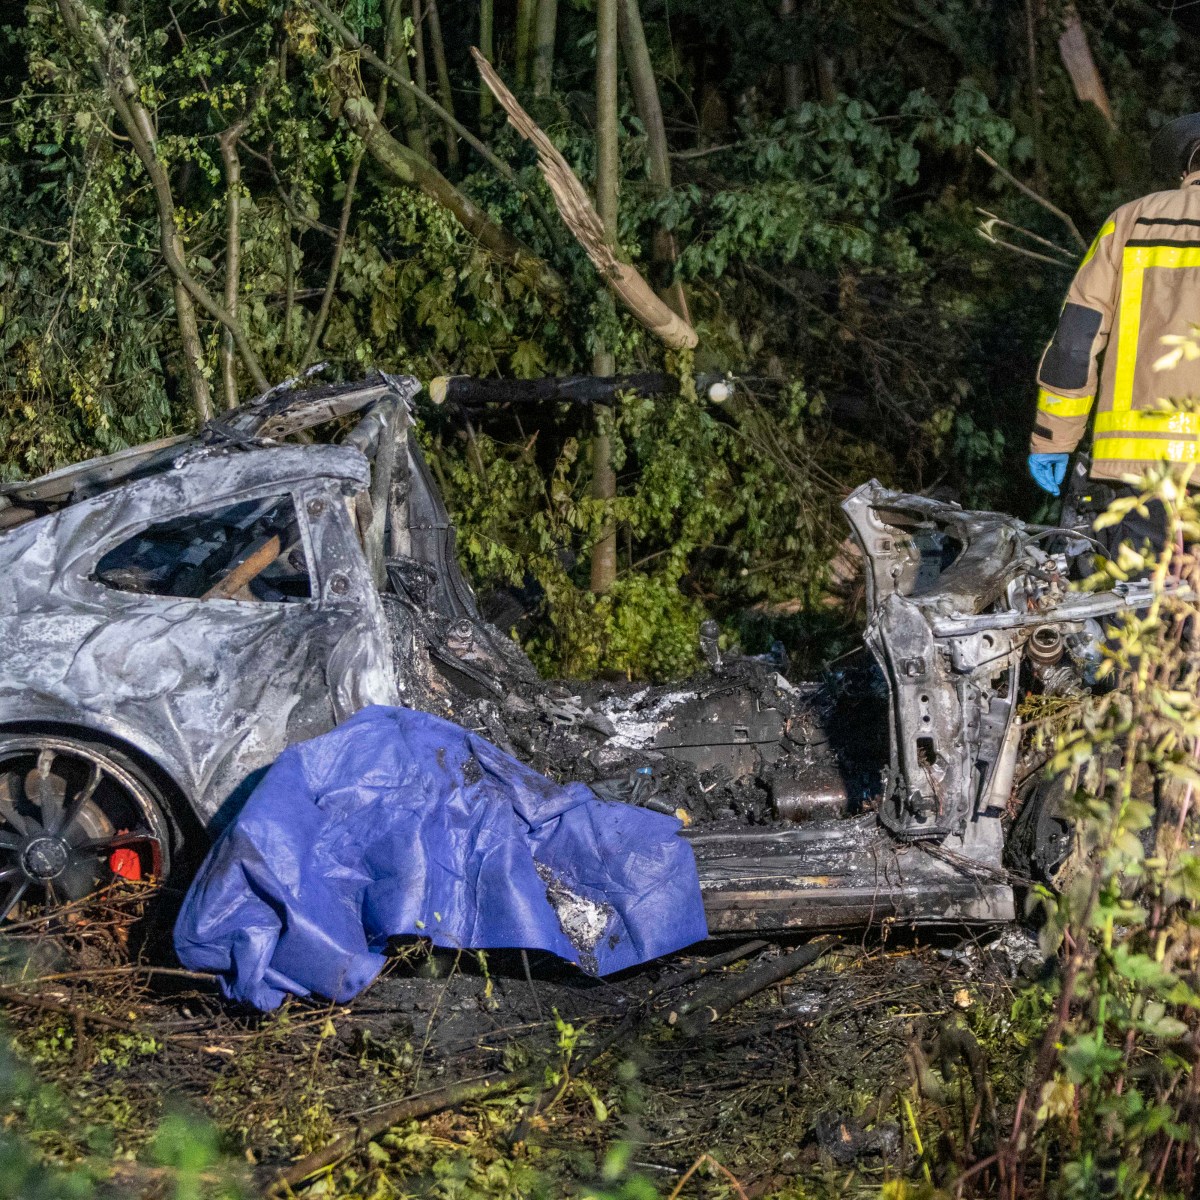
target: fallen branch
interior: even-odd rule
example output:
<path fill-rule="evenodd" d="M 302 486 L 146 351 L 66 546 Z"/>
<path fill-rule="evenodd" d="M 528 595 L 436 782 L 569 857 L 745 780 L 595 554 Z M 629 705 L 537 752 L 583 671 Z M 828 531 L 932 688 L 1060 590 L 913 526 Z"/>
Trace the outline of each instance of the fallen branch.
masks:
<path fill-rule="evenodd" d="M 1001 227 L 1012 231 L 1048 249 L 1061 258 L 1061 264 L 1074 269 L 1075 257 L 1072 253 L 1051 240 L 1043 237 L 1024 227 L 1010 222 L 980 207 L 976 207 L 976 212 L 984 218 L 977 231 L 988 240 L 1001 244 L 994 231 L 996 227 Z"/>
<path fill-rule="evenodd" d="M 1086 249 L 1088 244 L 1069 215 L 1028 185 L 1024 183 L 1001 165 L 981 148 L 976 146 L 976 154 L 994 170 L 1029 198 L 1055 216 L 1061 221 L 1081 249 Z"/>
<path fill-rule="evenodd" d="M 351 29 L 321 0 L 303 0 L 306 4 L 324 18 L 345 48 L 356 53 L 378 71 L 403 88 L 406 94 L 414 98 L 426 107 L 470 146 L 499 174 L 523 195 L 550 235 L 552 241 L 556 241 L 556 232 L 548 214 L 538 199 L 522 186 L 513 169 L 501 159 L 467 127 L 460 122 L 430 95 L 401 72 L 378 56 L 369 46 L 356 37 Z"/>
<path fill-rule="evenodd" d="M 614 376 L 551 376 L 533 379 L 479 378 L 468 376 L 439 376 L 430 381 L 427 389 L 430 400 L 437 405 L 449 403 L 471 409 L 483 409 L 498 405 L 552 403 L 582 405 L 612 405 L 620 392 L 631 392 L 641 396 L 677 396 L 680 391 L 680 378 L 669 373 L 648 371 Z M 735 382 L 723 375 L 712 373 L 695 377 L 696 391 L 715 403 L 726 401 L 734 390 Z"/>
<path fill-rule="evenodd" d="M 735 1190 L 740 1200 L 748 1200 L 747 1194 L 740 1183 L 730 1171 L 710 1154 L 705 1152 L 696 1159 L 680 1179 L 666 1200 L 676 1200 L 680 1196 L 685 1185 L 702 1165 L 708 1164 L 726 1177 Z"/>
<path fill-rule="evenodd" d="M 832 941 L 811 943 L 745 972 L 711 990 L 707 995 L 694 999 L 690 1007 L 692 1011 L 678 1020 L 677 1026 L 685 1036 L 694 1036 L 702 1032 L 736 1006 L 774 984 L 782 981 L 812 963 L 840 943 Z"/>
<path fill-rule="evenodd" d="M 390 134 L 379 120 L 373 102 L 366 97 L 356 74 L 336 65 L 331 74 L 335 86 L 343 98 L 342 113 L 353 130 L 362 140 L 373 159 L 400 183 L 419 188 L 450 212 L 485 248 L 517 268 L 528 267 L 536 271 L 538 284 L 546 291 L 561 294 L 565 289 L 562 279 L 530 249 L 492 219 L 461 192 L 430 163 Z"/>
<path fill-rule="evenodd" d="M 617 259 L 609 245 L 601 219 L 581 182 L 546 134 L 525 111 L 478 49 L 472 46 L 472 54 L 482 79 L 507 113 L 510 124 L 535 147 L 541 169 L 563 220 L 607 283 L 634 316 L 671 349 L 692 348 L 699 342 L 694 328 L 670 308 L 653 290 L 636 268 Z"/>
<path fill-rule="evenodd" d="M 559 1083 L 542 1091 L 525 1112 L 511 1139 L 515 1143 L 525 1140 L 534 1117 L 554 1103 L 561 1095 L 571 1078 L 576 1077 L 598 1060 L 614 1046 L 626 1040 L 644 1023 L 651 1023 L 657 1018 L 671 1020 L 665 1012 L 654 1013 L 650 1006 L 652 1001 L 676 987 L 681 986 L 702 975 L 733 963 L 769 945 L 761 941 L 751 941 L 723 954 L 705 960 L 667 976 L 656 983 L 645 995 L 639 1005 L 630 1012 L 606 1035 L 597 1042 L 585 1048 L 571 1064 L 571 1075 Z"/>
<path fill-rule="evenodd" d="M 264 1196 L 270 1200 L 286 1196 L 290 1190 L 321 1171 L 328 1169 L 395 1125 L 489 1096 L 522 1089 L 542 1076 L 542 1069 L 532 1067 L 508 1075 L 498 1071 L 474 1080 L 462 1081 L 422 1095 L 413 1096 L 375 1111 L 372 1119 L 281 1171 L 264 1190 Z M 651 989 L 640 1004 L 603 1037 L 580 1052 L 571 1064 L 570 1078 L 576 1078 L 616 1045 L 625 1041 L 642 1023 L 653 1018 L 649 1002 L 666 991 L 732 963 L 765 947 L 769 943 L 753 941 L 667 976 Z M 518 1126 L 513 1141 L 520 1141 L 533 1116 L 551 1103 L 564 1089 L 568 1079 L 539 1093 Z M 815 957 L 829 949 L 833 942 L 803 949 L 816 949 Z"/>
<path fill-rule="evenodd" d="M 393 1127 L 406 1121 L 422 1118 L 469 1101 L 518 1089 L 531 1083 L 541 1072 L 531 1069 L 510 1074 L 496 1072 L 480 1080 L 455 1083 L 422 1095 L 413 1096 L 379 1110 L 371 1120 L 294 1163 L 275 1178 L 264 1191 L 264 1196 L 272 1198 L 285 1196 L 295 1187 L 317 1173 L 330 1167 Z"/>
<path fill-rule="evenodd" d="M 47 997 L 30 995 L 7 987 L 0 987 L 0 1003 L 52 1012 L 71 1017 L 76 1023 L 85 1022 L 105 1028 L 118 1030 L 125 1032 L 145 1030 L 130 1021 L 114 1018 Z"/>

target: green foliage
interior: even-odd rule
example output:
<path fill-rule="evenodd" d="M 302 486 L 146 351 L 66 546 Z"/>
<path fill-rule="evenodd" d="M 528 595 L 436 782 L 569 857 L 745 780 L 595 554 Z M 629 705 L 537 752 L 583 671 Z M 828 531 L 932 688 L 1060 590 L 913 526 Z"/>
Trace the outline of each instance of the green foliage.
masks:
<path fill-rule="evenodd" d="M 1191 1043 L 1200 1027 L 1200 998 L 1192 969 L 1198 933 L 1195 881 L 1200 875 L 1193 797 L 1200 721 L 1194 641 L 1182 632 L 1197 621 L 1197 604 L 1165 592 L 1168 578 L 1181 579 L 1195 589 L 1200 570 L 1195 548 L 1176 550 L 1176 536 L 1190 544 L 1200 530 L 1194 496 L 1165 468 L 1143 479 L 1140 496 L 1117 502 L 1099 524 L 1112 524 L 1127 510 L 1160 501 L 1168 519 L 1167 548 L 1161 556 L 1144 557 L 1127 547 L 1115 572 L 1144 571 L 1155 584 L 1156 597 L 1147 611 L 1125 614 L 1109 635 L 1104 667 L 1119 686 L 1084 705 L 1074 726 L 1059 737 L 1051 772 L 1066 773 L 1076 784 L 1072 808 L 1077 848 L 1057 894 L 1041 888 L 1035 899 L 1044 911 L 1043 946 L 1063 953 L 1061 984 L 1043 1036 L 1043 1062 L 1055 1062 L 1053 1073 L 1036 1078 L 1031 1134 L 1056 1160 L 1061 1196 L 1175 1194 L 1183 1188 L 1190 1169 L 1175 1151 L 1197 1142 Z"/>
<path fill-rule="evenodd" d="M 698 666 L 699 625 L 711 611 L 732 612 L 751 603 L 801 597 L 818 604 L 828 561 L 840 535 L 832 502 L 835 471 L 867 473 L 875 467 L 869 452 L 819 421 L 820 409 L 798 385 L 772 410 L 748 396 L 721 408 L 688 396 L 655 400 L 624 394 L 611 415 L 600 415 L 610 436 L 621 486 L 616 501 L 605 505 L 590 496 L 591 466 L 576 437 L 566 437 L 546 473 L 534 437 L 506 444 L 484 434 L 453 436 L 447 426 L 428 445 L 460 527 L 459 550 L 473 575 L 486 586 L 521 585 L 529 576 L 544 593 L 544 614 L 527 646 L 545 672 L 589 676 L 604 667 L 637 677 L 676 677 Z M 617 523 L 621 568 L 612 591 L 598 598 L 589 591 L 588 554 L 609 521 Z"/>
<path fill-rule="evenodd" d="M 7 1038 L 0 1039 L 0 1103 L 7 1115 L 0 1133 L 0 1198 L 15 1200 L 89 1200 L 99 1192 L 106 1195 L 115 1144 L 125 1131 L 107 1127 L 86 1127 L 83 1145 L 71 1143 L 82 1131 L 66 1129 L 74 1122 L 69 1104 L 55 1087 L 37 1081 L 11 1051 Z M 165 1116 L 150 1141 L 150 1157 L 161 1171 L 149 1166 L 146 1182 L 153 1182 L 159 1195 L 176 1200 L 240 1200 L 245 1194 L 222 1154 L 218 1133 L 211 1123 L 191 1115 L 176 1113 Z M 68 1165 L 46 1160 L 45 1152 L 49 1150 L 68 1160 Z M 123 1125 L 129 1123 L 129 1110 L 113 1115 Z M 128 1178 L 137 1178 L 137 1168 L 130 1168 Z M 94 1156 L 79 1160 L 81 1151 Z"/>

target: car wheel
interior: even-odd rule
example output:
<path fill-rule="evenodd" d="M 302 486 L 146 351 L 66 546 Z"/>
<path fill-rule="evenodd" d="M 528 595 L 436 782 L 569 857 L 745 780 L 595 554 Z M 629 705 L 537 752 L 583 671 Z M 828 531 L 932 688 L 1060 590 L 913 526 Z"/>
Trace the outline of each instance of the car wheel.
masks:
<path fill-rule="evenodd" d="M 59 735 L 0 734 L 0 922 L 7 921 L 21 903 L 53 908 L 80 900 L 118 878 L 161 884 L 170 872 L 170 834 L 162 795 L 125 756 L 107 746 Z"/>

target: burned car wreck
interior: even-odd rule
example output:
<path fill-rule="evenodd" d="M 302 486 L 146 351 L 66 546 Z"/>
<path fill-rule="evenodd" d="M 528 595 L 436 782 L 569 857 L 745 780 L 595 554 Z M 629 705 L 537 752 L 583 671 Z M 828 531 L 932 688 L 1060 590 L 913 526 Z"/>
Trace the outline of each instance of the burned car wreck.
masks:
<path fill-rule="evenodd" d="M 24 905 L 75 901 L 116 875 L 136 879 L 180 877 L 286 746 L 326 731 L 370 704 L 403 705 L 450 718 L 555 779 L 588 782 L 600 796 L 681 814 L 696 858 L 710 932 L 860 925 L 890 917 L 926 923 L 1009 921 L 1015 908 L 1004 856 L 1021 734 L 1016 702 L 1030 678 L 1046 690 L 1084 689 L 1097 617 L 1144 602 L 1144 584 L 1095 595 L 1069 590 L 1063 556 L 1049 553 L 1044 529 L 866 483 L 843 506 L 866 563 L 868 624 L 864 638 L 877 669 L 819 683 L 790 682 L 774 664 L 740 656 L 723 662 L 711 638 L 707 674 L 672 686 L 542 681 L 517 644 L 483 619 L 455 558 L 453 526 L 412 433 L 417 380 L 376 375 L 363 384 L 279 388 L 192 435 L 143 446 L 0 489 L 0 920 Z"/>

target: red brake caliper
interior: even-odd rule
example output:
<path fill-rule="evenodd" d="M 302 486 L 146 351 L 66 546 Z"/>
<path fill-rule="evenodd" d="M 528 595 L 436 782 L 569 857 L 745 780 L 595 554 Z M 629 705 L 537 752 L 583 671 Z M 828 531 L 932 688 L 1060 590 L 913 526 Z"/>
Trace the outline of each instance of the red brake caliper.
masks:
<path fill-rule="evenodd" d="M 113 874 L 127 880 L 140 882 L 143 878 L 141 858 L 137 851 L 128 847 L 120 847 L 115 849 L 110 853 L 108 865 Z"/>
<path fill-rule="evenodd" d="M 161 859 L 159 841 L 151 836 L 132 834 L 128 831 L 121 831 L 114 840 L 115 844 L 109 854 L 108 865 L 113 874 L 126 880 L 139 882 L 147 877 L 143 869 L 143 856 L 138 847 L 149 848 L 151 861 L 150 874 L 155 877 L 161 876 Z"/>

